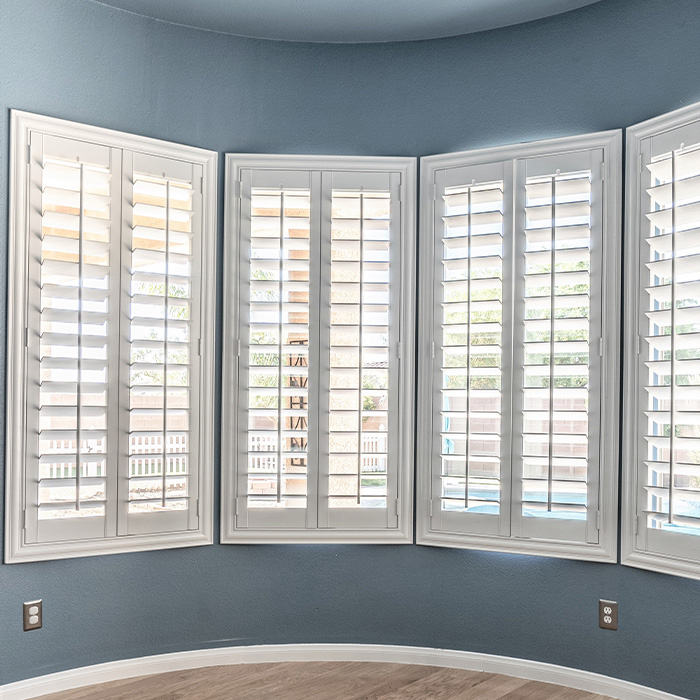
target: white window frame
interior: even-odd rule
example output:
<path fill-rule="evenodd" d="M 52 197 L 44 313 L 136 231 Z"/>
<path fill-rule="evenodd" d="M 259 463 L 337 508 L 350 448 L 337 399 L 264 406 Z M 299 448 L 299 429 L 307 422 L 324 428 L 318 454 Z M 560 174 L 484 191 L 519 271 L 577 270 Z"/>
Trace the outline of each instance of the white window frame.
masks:
<path fill-rule="evenodd" d="M 212 507 L 214 440 L 214 363 L 216 241 L 217 206 L 216 202 L 217 156 L 215 152 L 20 111 L 12 110 L 11 117 L 7 354 L 5 563 L 16 563 L 213 544 L 213 512 Z M 27 544 L 24 538 L 27 514 L 25 510 L 26 394 L 26 374 L 25 339 L 28 298 L 27 270 L 28 266 L 29 225 L 28 208 L 30 141 L 32 132 L 60 137 L 182 161 L 202 167 L 201 257 L 202 305 L 200 320 L 201 335 L 199 432 L 198 527 L 192 530 Z"/>
<path fill-rule="evenodd" d="M 310 156 L 226 153 L 226 160 L 223 345 L 221 536 L 221 544 L 250 543 L 306 543 L 409 544 L 413 542 L 414 349 L 415 243 L 416 159 L 402 157 Z M 328 528 L 290 529 L 245 529 L 236 527 L 236 509 L 238 482 L 238 368 L 237 355 L 239 319 L 239 236 L 241 171 L 246 169 L 329 172 L 388 173 L 399 173 L 401 181 L 400 208 L 401 224 L 401 292 L 400 321 L 401 349 L 399 381 L 401 396 L 398 443 L 398 527 L 385 529 L 336 529 Z"/>
<path fill-rule="evenodd" d="M 645 546 L 646 521 L 642 511 L 641 488 L 638 483 L 638 452 L 641 439 L 639 415 L 644 408 L 640 400 L 639 384 L 642 364 L 639 352 L 641 331 L 639 326 L 640 302 L 643 291 L 640 273 L 641 242 L 642 198 L 644 159 L 642 152 L 645 140 L 657 137 L 664 138 L 667 133 L 685 127 L 693 128 L 700 136 L 700 102 L 628 127 L 626 134 L 626 146 L 625 279 L 625 387 L 624 398 L 621 563 L 628 566 L 700 580 L 700 557 L 684 550 L 686 543 L 681 538 L 692 537 L 696 552 L 700 546 L 700 536 L 665 533 L 668 539 L 677 537 L 679 541 L 671 540 L 676 553 L 652 551 Z"/>
<path fill-rule="evenodd" d="M 619 349 L 621 188 L 621 130 L 572 137 L 421 158 L 421 219 L 419 288 L 426 290 L 419 299 L 418 363 L 417 462 L 416 540 L 417 544 L 547 556 L 612 563 L 617 562 L 617 516 L 619 457 L 618 453 Z M 433 461 L 433 362 L 432 358 L 434 253 L 435 177 L 438 171 L 512 160 L 512 166 L 505 167 L 507 178 L 513 180 L 517 160 L 603 148 L 604 158 L 602 177 L 605 196 L 603 206 L 603 296 L 601 386 L 608 388 L 601 400 L 601 435 L 598 525 L 600 538 L 597 544 L 546 539 L 513 537 L 509 534 L 487 535 L 431 529 Z M 515 208 L 518 198 L 513 191 L 514 203 L 504 191 L 504 213 Z M 511 478 L 510 469 L 501 477 L 507 489 Z M 513 229 L 504 222 L 504 237 Z M 504 265 L 511 269 L 511 261 L 504 260 Z"/>

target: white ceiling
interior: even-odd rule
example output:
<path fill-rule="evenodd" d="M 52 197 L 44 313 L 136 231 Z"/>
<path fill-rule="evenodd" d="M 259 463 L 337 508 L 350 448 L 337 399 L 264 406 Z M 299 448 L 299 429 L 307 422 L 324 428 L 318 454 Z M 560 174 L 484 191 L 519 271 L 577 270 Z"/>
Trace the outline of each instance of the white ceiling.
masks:
<path fill-rule="evenodd" d="M 242 36 L 295 41 L 328 42 L 377 42 L 415 40 L 460 35 L 529 21 L 564 12 L 600 1 L 596 0 L 92 0 L 103 4 L 174 23 Z"/>

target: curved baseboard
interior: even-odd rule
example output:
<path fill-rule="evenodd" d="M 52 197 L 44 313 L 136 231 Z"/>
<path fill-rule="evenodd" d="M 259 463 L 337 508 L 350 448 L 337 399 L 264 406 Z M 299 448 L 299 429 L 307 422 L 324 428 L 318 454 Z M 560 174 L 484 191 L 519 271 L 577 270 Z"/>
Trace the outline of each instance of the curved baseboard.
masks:
<path fill-rule="evenodd" d="M 239 646 L 171 653 L 118 661 L 78 668 L 0 686 L 0 699 L 5 700 L 29 700 L 49 693 L 134 677 L 202 667 L 251 663 L 328 661 L 364 661 L 426 665 L 502 674 L 525 679 L 557 684 L 622 700 L 686 700 L 681 697 L 630 682 L 582 670 L 535 661 L 466 651 L 420 647 L 364 644 L 290 644 L 274 645 Z"/>

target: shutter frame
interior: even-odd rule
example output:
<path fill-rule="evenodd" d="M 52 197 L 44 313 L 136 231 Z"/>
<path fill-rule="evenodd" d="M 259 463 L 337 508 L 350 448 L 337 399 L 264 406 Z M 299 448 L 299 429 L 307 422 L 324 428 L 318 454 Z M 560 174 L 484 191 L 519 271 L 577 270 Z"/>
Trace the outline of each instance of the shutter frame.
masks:
<path fill-rule="evenodd" d="M 202 172 L 202 189 L 205 193 L 200 208 L 204 226 L 202 234 L 202 264 L 211 272 L 214 266 L 215 250 L 211 231 L 215 232 L 216 203 L 215 198 L 216 156 L 213 152 L 14 110 L 11 114 L 10 239 L 10 293 L 8 303 L 8 346 L 7 439 L 6 538 L 5 563 L 56 559 L 207 544 L 212 542 L 211 501 L 212 476 L 210 467 L 200 474 L 201 490 L 197 505 L 201 516 L 196 529 L 180 532 L 159 531 L 143 535 L 119 536 L 116 529 L 117 475 L 108 480 L 105 526 L 95 539 L 70 539 L 65 519 L 56 526 L 53 541 L 33 541 L 41 538 L 32 537 L 32 520 L 36 521 L 25 479 L 26 430 L 29 424 L 24 409 L 27 399 L 25 377 L 29 383 L 24 346 L 25 331 L 30 345 L 34 342 L 26 319 L 28 243 L 27 197 L 30 169 L 37 164 L 28 148 L 29 143 L 41 144 L 44 139 L 60 155 L 72 156 L 73 152 L 59 150 L 72 141 L 84 150 L 106 149 L 112 164 L 111 196 L 112 232 L 112 268 L 118 266 L 121 228 L 121 154 L 138 150 L 197 164 Z M 213 433 L 213 353 L 209 349 L 203 368 L 202 394 L 205 406 L 198 429 L 202 432 L 201 450 L 210 465 Z M 213 339 L 213 307 L 206 310 L 202 322 L 205 338 Z M 84 298 L 91 303 L 97 302 L 100 295 L 85 286 Z M 99 253 L 97 245 L 87 240 L 84 247 L 85 256 Z M 69 313 L 52 311 L 48 317 L 68 321 Z M 94 323 L 97 317 L 93 311 L 83 310 L 85 320 Z M 213 300 L 213 285 L 209 285 L 205 295 Z M 93 206 L 94 196 L 85 197 L 86 206 Z M 114 392 L 115 374 L 112 370 L 109 381 Z M 85 416 L 96 415 L 95 410 L 87 406 Z M 56 251 L 69 253 L 69 248 L 62 244 Z M 59 368 L 68 365 L 54 361 L 51 366 Z M 94 360 L 84 360 L 86 368 L 94 365 Z M 107 429 L 114 435 L 115 419 Z M 93 386 L 83 378 L 84 387 Z M 119 286 L 119 274 L 114 282 Z"/>
<path fill-rule="evenodd" d="M 451 173 L 451 178 L 461 167 L 485 165 L 499 160 L 510 160 L 514 167 L 517 160 L 555 156 L 563 152 L 576 153 L 597 148 L 605 150 L 605 164 L 600 175 L 605 193 L 602 210 L 606 235 L 604 300 L 607 308 L 603 341 L 604 350 L 600 381 L 606 386 L 614 386 L 617 381 L 615 361 L 617 344 L 615 327 L 618 319 L 619 293 L 614 283 L 620 279 L 616 264 L 619 259 L 619 212 L 621 132 L 615 131 L 513 146 L 506 146 L 478 151 L 431 156 L 421 159 L 421 189 L 425 197 L 421 202 L 423 231 L 433 231 L 435 204 L 424 194 L 431 192 L 435 178 L 440 171 Z M 600 542 L 571 542 L 539 537 L 498 537 L 441 530 L 436 519 L 436 508 L 440 506 L 430 497 L 431 485 L 427 470 L 419 470 L 417 506 L 417 543 L 436 546 L 459 547 L 514 552 L 609 562 L 616 561 L 616 434 L 606 426 L 615 426 L 618 402 L 613 390 L 601 400 L 602 420 L 607 429 L 601 449 L 601 499 L 602 526 Z M 431 336 L 419 355 L 419 380 L 418 425 L 430 425 L 430 412 L 424 408 L 433 390 L 431 347 L 436 340 Z M 432 322 L 433 302 L 423 297 L 419 315 L 419 338 L 427 336 Z M 418 433 L 418 463 L 429 464 L 432 439 L 424 429 Z M 421 279 L 430 279 L 434 257 L 425 242 L 433 236 L 423 236 Z M 515 478 L 512 485 L 513 494 L 521 487 Z M 597 509 L 588 518 L 596 525 Z M 593 539 L 588 532 L 585 539 Z"/>
<path fill-rule="evenodd" d="M 651 164 L 669 153 L 700 143 L 700 104 L 695 104 L 635 125 L 627 131 L 626 267 L 628 293 L 626 308 L 626 401 L 629 409 L 625 414 L 625 435 L 623 451 L 623 506 L 622 563 L 626 565 L 700 580 L 700 540 L 699 536 L 649 527 L 647 515 L 646 461 L 653 461 L 648 458 L 645 435 L 649 434 L 648 391 L 642 385 L 649 385 L 647 363 L 653 359 L 647 355 L 653 345 L 647 339 L 668 337 L 652 334 L 649 329 L 647 290 L 654 290 L 647 278 L 650 268 L 647 244 L 650 240 L 650 221 L 647 217 L 647 190 L 654 185 Z M 676 335 L 671 332 L 669 350 L 674 353 Z M 689 192 L 697 202 L 696 187 Z M 671 237 L 681 235 L 671 229 Z M 668 220 L 661 228 L 669 228 Z M 674 424 L 669 429 L 675 435 Z"/>
<path fill-rule="evenodd" d="M 411 335 L 413 294 L 413 287 L 405 272 L 413 263 L 410 244 L 415 234 L 412 213 L 412 203 L 415 190 L 415 160 L 407 158 L 385 158 L 253 155 L 227 154 L 226 164 L 227 182 L 226 217 L 227 236 L 225 270 L 238 269 L 242 255 L 237 233 L 243 222 L 245 184 L 241 180 L 247 170 L 253 170 L 257 174 L 270 170 L 280 172 L 299 171 L 316 173 L 319 177 L 317 188 L 321 192 L 321 178 L 332 172 L 346 179 L 342 184 L 355 182 L 362 172 L 368 174 L 364 181 L 376 187 L 376 179 L 385 178 L 384 172 L 396 172 L 398 178 L 394 187 L 400 199 L 402 229 L 406 247 L 402 248 L 399 262 L 405 284 L 400 310 L 402 331 Z M 234 474 L 234 466 L 229 458 L 228 467 L 225 461 L 222 477 L 222 543 L 255 542 L 350 542 L 365 543 L 384 542 L 407 543 L 411 541 L 412 519 L 411 509 L 403 506 L 396 519 L 397 507 L 394 499 L 387 509 L 398 522 L 393 528 L 359 526 L 355 523 L 328 522 L 329 527 L 323 527 L 324 520 L 323 509 L 319 509 L 322 519 L 317 527 L 265 529 L 246 527 L 241 489 L 245 482 Z M 400 446 L 398 485 L 398 496 L 405 504 L 412 501 L 412 479 L 408 468 L 411 458 L 412 417 L 404 410 L 400 419 L 398 442 Z M 236 350 L 241 325 L 245 322 L 240 310 L 240 291 L 227 281 L 232 275 L 228 272 L 225 276 L 225 309 L 224 358 L 230 357 L 227 347 Z M 239 410 L 234 400 L 225 401 L 223 410 L 222 453 L 242 455 L 242 446 L 233 446 L 242 433 L 242 425 L 235 431 L 229 428 L 242 418 L 243 410 Z M 401 350 L 408 362 L 401 362 L 399 381 L 403 392 L 411 393 L 411 350 Z M 224 382 L 240 381 L 241 368 L 232 362 L 224 361 Z M 319 219 L 330 216 L 322 197 L 318 213 Z M 323 489 L 324 479 L 319 479 L 319 489 Z M 319 490 L 319 498 L 324 498 L 323 491 Z M 320 419 L 323 425 L 324 417 L 321 412 Z M 306 520 L 313 524 L 313 517 Z"/>

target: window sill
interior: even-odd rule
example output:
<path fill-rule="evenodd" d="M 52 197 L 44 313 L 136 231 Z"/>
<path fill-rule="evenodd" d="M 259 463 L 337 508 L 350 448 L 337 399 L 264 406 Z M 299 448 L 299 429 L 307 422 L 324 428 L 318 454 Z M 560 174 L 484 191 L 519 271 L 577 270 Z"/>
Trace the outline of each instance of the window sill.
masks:
<path fill-rule="evenodd" d="M 114 554 L 161 550 L 209 545 L 213 544 L 212 535 L 200 531 L 190 531 L 179 533 L 116 537 L 97 540 L 79 540 L 68 542 L 56 542 L 26 545 L 6 542 L 5 564 L 47 561 Z"/>
<path fill-rule="evenodd" d="M 523 539 L 513 539 L 505 537 L 489 536 L 471 536 L 459 533 L 439 532 L 427 530 L 417 533 L 416 543 L 422 545 L 461 549 L 469 549 L 485 551 L 529 555 L 616 564 L 617 560 L 615 549 L 610 553 L 603 545 L 569 542 L 560 542 L 548 540 Z"/>
<path fill-rule="evenodd" d="M 319 530 L 251 530 L 235 529 L 226 531 L 222 530 L 220 544 L 393 544 L 414 544 L 411 536 L 400 530 L 339 530 L 335 529 Z"/>
<path fill-rule="evenodd" d="M 657 554 L 653 554 L 639 550 L 634 550 L 622 559 L 621 563 L 626 566 L 664 574 L 683 577 L 696 580 L 700 580 L 700 562 Z"/>

